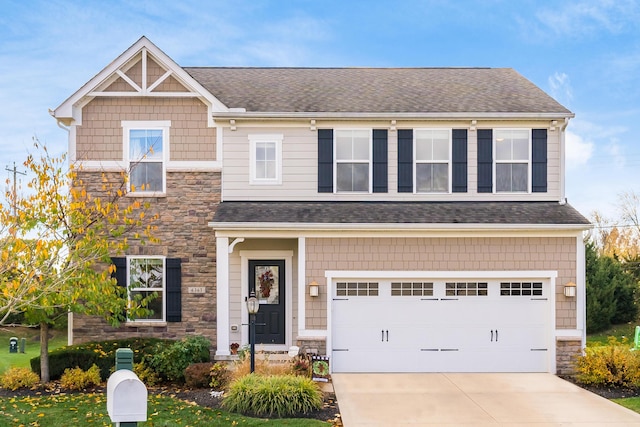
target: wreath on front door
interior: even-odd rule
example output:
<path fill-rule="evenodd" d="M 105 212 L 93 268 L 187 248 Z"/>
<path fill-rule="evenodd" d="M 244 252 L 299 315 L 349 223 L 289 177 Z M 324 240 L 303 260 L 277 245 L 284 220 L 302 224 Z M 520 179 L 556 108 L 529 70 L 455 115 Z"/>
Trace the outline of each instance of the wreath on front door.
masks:
<path fill-rule="evenodd" d="M 260 288 L 259 290 L 261 298 L 269 298 L 272 286 L 274 282 L 273 274 L 270 270 L 265 270 L 259 277 Z"/>

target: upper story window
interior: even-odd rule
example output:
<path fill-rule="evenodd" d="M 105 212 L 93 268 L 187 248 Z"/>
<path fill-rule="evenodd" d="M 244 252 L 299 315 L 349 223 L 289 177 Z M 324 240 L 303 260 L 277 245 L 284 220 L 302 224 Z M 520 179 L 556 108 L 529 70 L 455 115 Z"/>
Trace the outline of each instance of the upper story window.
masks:
<path fill-rule="evenodd" d="M 530 144 L 531 132 L 529 129 L 494 129 L 495 151 L 495 186 L 496 192 L 530 192 L 530 186 L 531 142 Z"/>
<path fill-rule="evenodd" d="M 420 193 L 450 192 L 451 154 L 451 131 L 447 129 L 421 129 L 414 131 L 415 140 L 414 147 L 415 152 L 414 156 L 415 162 L 415 192 Z"/>
<path fill-rule="evenodd" d="M 156 256 L 136 257 L 130 256 L 128 259 L 128 297 L 130 300 L 148 298 L 156 295 L 148 304 L 147 306 L 152 312 L 148 317 L 135 319 L 145 321 L 165 321 L 165 282 L 165 258 Z"/>
<path fill-rule="evenodd" d="M 281 184 L 282 166 L 281 157 L 283 134 L 274 134 L 272 135 L 249 135 L 250 149 L 251 184 Z"/>
<path fill-rule="evenodd" d="M 371 184 L 371 163 L 372 154 L 371 141 L 372 135 L 370 129 L 360 130 L 341 130 L 335 129 L 335 187 L 337 192 L 370 192 Z"/>
<path fill-rule="evenodd" d="M 129 170 L 129 190 L 133 193 L 166 193 L 166 159 L 168 151 L 170 121 L 122 121 L 124 136 L 124 152 Z"/>

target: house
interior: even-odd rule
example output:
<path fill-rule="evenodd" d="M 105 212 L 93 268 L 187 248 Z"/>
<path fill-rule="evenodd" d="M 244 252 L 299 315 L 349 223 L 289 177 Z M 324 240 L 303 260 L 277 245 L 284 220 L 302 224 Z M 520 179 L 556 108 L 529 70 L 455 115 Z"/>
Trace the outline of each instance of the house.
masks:
<path fill-rule="evenodd" d="M 144 36 L 51 113 L 69 132 L 69 153 L 91 191 L 99 193 L 102 175 L 114 180 L 130 167 L 131 201 L 142 197 L 158 215 L 158 244 L 132 245 L 125 257 L 114 257 L 118 282 L 130 286 L 130 294 L 158 291 L 153 315 L 112 329 L 100 319 L 76 316 L 73 320 L 74 341 L 145 335 L 178 338 L 188 334 L 203 334 L 212 340 L 216 359 L 230 358 L 230 343 L 248 343 L 246 298 L 253 289 L 261 302 L 256 339 L 264 351 L 283 351 L 294 345 L 329 356 L 332 372 L 567 372 L 585 342 L 585 262 L 583 234 L 591 224 L 565 200 L 565 130 L 573 114 L 512 69 L 472 68 L 182 68 Z"/>

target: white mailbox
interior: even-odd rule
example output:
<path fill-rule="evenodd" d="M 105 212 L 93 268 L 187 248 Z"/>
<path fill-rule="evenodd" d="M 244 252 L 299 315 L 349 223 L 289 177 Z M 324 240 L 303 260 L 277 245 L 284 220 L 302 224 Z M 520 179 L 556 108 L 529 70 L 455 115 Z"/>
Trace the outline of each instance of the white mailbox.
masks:
<path fill-rule="evenodd" d="M 107 384 L 107 410 L 112 422 L 134 422 L 147 420 L 147 391 L 146 387 L 133 371 L 122 369 L 113 373 L 109 378 Z"/>

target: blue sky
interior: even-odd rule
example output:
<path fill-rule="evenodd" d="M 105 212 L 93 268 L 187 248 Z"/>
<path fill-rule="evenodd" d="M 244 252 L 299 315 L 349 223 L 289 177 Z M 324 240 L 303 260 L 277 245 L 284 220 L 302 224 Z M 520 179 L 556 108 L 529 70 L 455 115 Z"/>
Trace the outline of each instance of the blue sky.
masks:
<path fill-rule="evenodd" d="M 594 209 L 613 217 L 619 193 L 639 190 L 640 146 L 636 127 L 640 125 L 640 4 L 634 0 L 553 1 L 535 0 L 485 0 L 471 1 L 405 0 L 385 1 L 365 0 L 263 1 L 257 0 L 211 1 L 128 1 L 0 0 L 0 168 L 6 177 L 5 167 L 23 161 L 35 135 L 55 153 L 66 151 L 67 135 L 48 114 L 144 34 L 181 66 L 357 66 L 398 67 L 481 66 L 514 68 L 575 113 L 567 133 L 567 195 L 570 203 L 588 217 Z"/>

